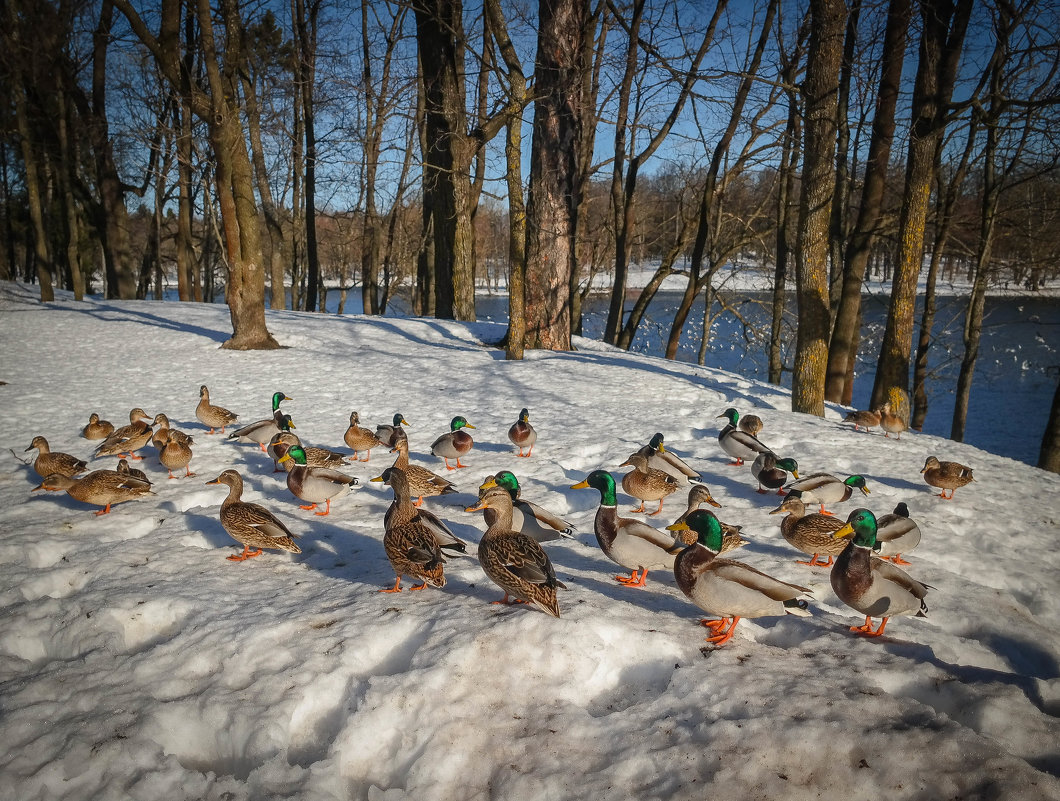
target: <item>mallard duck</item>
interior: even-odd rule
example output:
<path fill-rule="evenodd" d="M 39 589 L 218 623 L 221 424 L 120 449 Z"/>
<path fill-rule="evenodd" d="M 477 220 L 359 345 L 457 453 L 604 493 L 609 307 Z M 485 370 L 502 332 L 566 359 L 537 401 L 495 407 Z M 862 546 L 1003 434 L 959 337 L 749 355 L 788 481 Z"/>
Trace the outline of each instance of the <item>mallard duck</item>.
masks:
<path fill-rule="evenodd" d="M 151 436 L 150 442 L 156 449 L 160 451 L 168 440 L 171 431 L 169 418 L 163 413 L 157 413 L 153 419 L 152 425 L 156 427 Z"/>
<path fill-rule="evenodd" d="M 401 580 L 406 574 L 422 583 L 408 588 L 413 591 L 425 589 L 428 585 L 439 588 L 445 586 L 444 561 L 441 551 L 431 531 L 421 523 L 415 521 L 387 529 L 384 533 L 383 542 L 385 552 L 396 574 L 396 580 L 393 588 L 383 588 L 377 591 L 387 593 L 401 592 Z"/>
<path fill-rule="evenodd" d="M 154 494 L 150 489 L 150 483 L 142 481 L 129 475 L 122 475 L 112 470 L 104 470 L 92 471 L 79 479 L 55 473 L 46 477 L 36 489 L 55 491 L 65 490 L 69 496 L 81 502 L 105 507 L 94 514 L 98 515 L 109 514 L 111 505 L 138 499 L 144 496 Z"/>
<path fill-rule="evenodd" d="M 297 436 L 287 431 L 282 431 L 273 438 L 266 450 L 274 460 L 276 467 L 275 472 L 282 468 L 289 472 L 295 466 L 293 461 L 282 462 L 282 458 L 290 448 L 296 445 L 300 446 L 305 453 L 307 466 L 311 468 L 325 468 L 333 470 L 347 465 L 346 456 L 342 453 L 323 448 L 304 445 Z"/>
<path fill-rule="evenodd" d="M 141 408 L 133 408 L 129 415 L 130 423 L 112 432 L 96 449 L 95 456 L 117 456 L 121 458 L 125 457 L 135 460 L 144 458 L 136 455 L 135 451 L 140 450 L 150 441 L 153 433 L 153 420 Z"/>
<path fill-rule="evenodd" d="M 446 555 L 455 554 L 467 555 L 466 544 L 455 535 L 445 522 L 425 508 L 418 508 L 411 502 L 408 479 L 404 471 L 399 468 L 392 467 L 385 469 L 381 475 L 370 479 L 373 482 L 381 482 L 392 488 L 394 499 L 384 516 L 384 530 L 414 522 L 422 524 L 430 530 L 437 544 Z"/>
<path fill-rule="evenodd" d="M 557 578 L 550 559 L 539 543 L 529 536 L 512 529 L 512 503 L 509 491 L 498 486 L 488 490 L 475 506 L 466 507 L 469 512 L 490 508 L 498 514 L 495 523 L 489 527 L 479 542 L 478 557 L 485 574 L 505 592 L 504 600 L 496 603 L 509 604 L 509 596 L 514 596 L 515 602 L 532 603 L 554 617 L 561 617 L 556 592 L 557 588 L 567 589 Z"/>
<path fill-rule="evenodd" d="M 205 483 L 209 485 L 222 484 L 229 486 L 229 494 L 221 504 L 220 522 L 229 535 L 243 546 L 243 553 L 227 556 L 229 561 L 241 561 L 261 555 L 264 549 L 276 549 L 298 554 L 302 551 L 294 541 L 298 535 L 293 534 L 280 520 L 263 506 L 241 500 L 244 485 L 242 477 L 237 471 L 230 469 L 224 471 L 216 478 Z"/>
<path fill-rule="evenodd" d="M 129 476 L 144 482 L 149 486 L 153 485 L 146 473 L 142 470 L 131 467 L 126 459 L 120 459 L 116 468 L 116 472 L 124 476 Z"/>
<path fill-rule="evenodd" d="M 738 426 L 741 431 L 755 437 L 757 437 L 763 426 L 763 421 L 757 415 L 749 414 L 751 415 L 740 416 Z"/>
<path fill-rule="evenodd" d="M 738 411 L 730 407 L 717 418 L 726 418 L 729 422 L 719 433 L 718 437 L 719 443 L 724 451 L 735 460 L 729 463 L 732 466 L 742 466 L 745 460 L 752 460 L 760 454 L 771 450 L 754 436 L 738 429 L 738 424 L 740 417 Z"/>
<path fill-rule="evenodd" d="M 683 549 L 675 558 L 674 573 L 677 584 L 684 594 L 702 610 L 721 619 L 700 621 L 713 632 L 706 640 L 718 646 L 731 639 L 739 619 L 790 614 L 809 617 L 807 602 L 799 597 L 812 593 L 808 588 L 783 582 L 738 561 L 717 558 L 722 549 L 722 532 L 720 523 L 711 511 L 697 510 L 691 513 L 686 520 L 668 527 L 673 530 L 689 529 L 697 533 L 697 540 Z"/>
<path fill-rule="evenodd" d="M 798 492 L 803 500 L 807 505 L 820 504 L 819 514 L 831 515 L 832 513 L 825 510 L 825 505 L 840 503 L 849 500 L 855 488 L 860 490 L 865 495 L 870 494 L 863 476 L 854 474 L 843 480 L 829 473 L 815 473 L 788 484 L 786 488 L 788 492 Z"/>
<path fill-rule="evenodd" d="M 424 467 L 409 463 L 408 442 L 403 431 L 396 437 L 396 444 L 390 451 L 399 453 L 393 465 L 405 472 L 409 484 L 410 496 L 417 498 L 415 506 L 421 506 L 424 497 L 430 497 L 457 492 L 455 485 Z"/>
<path fill-rule="evenodd" d="M 781 534 L 790 545 L 812 557 L 809 561 L 797 560 L 798 564 L 827 567 L 832 565 L 834 556 L 838 555 L 844 546 L 842 542 L 834 539 L 831 535 L 843 525 L 833 517 L 815 513 L 807 514 L 805 503 L 796 495 L 790 494 L 779 507 L 769 512 L 769 514 L 787 514 L 781 523 Z M 820 559 L 821 555 L 828 555 L 828 561 L 823 563 Z"/>
<path fill-rule="evenodd" d="M 241 442 L 258 444 L 262 451 L 266 451 L 267 445 L 275 435 L 282 430 L 281 423 L 285 417 L 289 420 L 290 416 L 283 413 L 279 406 L 284 400 L 293 400 L 284 393 L 278 391 L 272 395 L 272 416 L 252 423 L 242 427 L 229 434 L 228 439 Z"/>
<path fill-rule="evenodd" d="M 840 600 L 866 617 L 864 625 L 851 627 L 851 630 L 868 636 L 881 636 L 890 617 L 905 615 L 925 617 L 928 610 L 924 600 L 930 586 L 916 581 L 901 569 L 882 559 L 873 558 L 873 549 L 876 543 L 877 521 L 872 512 L 866 509 L 856 509 L 850 513 L 846 523 L 833 534 L 840 543 L 847 537 L 853 537 L 840 554 L 831 570 L 830 581 L 833 589 Z M 871 617 L 882 617 L 879 628 L 873 631 Z"/>
<path fill-rule="evenodd" d="M 534 427 L 530 424 L 528 410 L 525 408 L 520 411 L 518 420 L 509 428 L 508 435 L 511 442 L 519 447 L 519 457 L 529 458 L 537 438 L 537 433 Z M 523 448 L 528 448 L 527 453 L 523 453 Z"/>
<path fill-rule="evenodd" d="M 368 462 L 370 458 L 370 450 L 383 444 L 379 437 L 369 429 L 359 425 L 359 414 L 356 410 L 350 413 L 349 426 L 344 435 L 344 440 L 347 446 L 353 450 L 353 460 Z M 358 454 L 362 452 L 366 454 L 365 459 L 359 459 Z"/>
<path fill-rule="evenodd" d="M 892 562 L 897 565 L 907 565 L 911 563 L 901 558 L 901 553 L 908 553 L 918 546 L 921 540 L 921 532 L 916 522 L 909 517 L 909 511 L 905 502 L 897 504 L 893 512 L 877 519 L 876 538 L 879 556 Z"/>
<path fill-rule="evenodd" d="M 663 472 L 673 477 L 680 487 L 687 486 L 690 481 L 702 481 L 701 475 L 684 462 L 681 458 L 665 447 L 663 433 L 656 433 L 646 446 L 636 452 L 645 457 L 649 467 Z"/>
<path fill-rule="evenodd" d="M 474 443 L 473 438 L 463 428 L 475 429 L 462 415 L 453 418 L 450 424 L 451 429 L 449 433 L 444 434 L 435 440 L 431 447 L 431 454 L 443 458 L 447 469 L 467 468 L 467 465 L 460 464 L 460 457 L 466 455 L 471 449 Z M 456 461 L 455 467 L 448 464 L 450 457 Z"/>
<path fill-rule="evenodd" d="M 675 556 L 684 546 L 682 541 L 641 521 L 617 516 L 616 488 L 613 476 L 608 471 L 594 470 L 580 483 L 573 485 L 572 489 L 594 488 L 601 493 L 601 501 L 594 522 L 594 531 L 602 551 L 613 561 L 632 572 L 630 576 L 616 576 L 615 580 L 627 586 L 645 587 L 648 571 L 652 569 L 672 569 Z"/>
<path fill-rule="evenodd" d="M 114 430 L 113 424 L 105 420 L 101 420 L 99 414 L 93 412 L 90 416 L 89 423 L 81 430 L 81 436 L 90 440 L 99 440 L 104 439 L 111 434 Z"/>
<path fill-rule="evenodd" d="M 665 472 L 649 467 L 647 459 L 639 453 L 634 453 L 618 467 L 633 466 L 633 470 L 623 476 L 622 487 L 624 492 L 641 501 L 640 507 L 630 510 L 636 512 L 645 512 L 644 502 L 659 500 L 659 505 L 657 511 L 646 513 L 650 516 L 658 515 L 662 510 L 663 500 L 678 489 L 679 485 L 677 480 Z"/>
<path fill-rule="evenodd" d="M 868 431 L 872 428 L 879 426 L 881 421 L 881 414 L 879 410 L 857 410 L 849 413 L 844 417 L 844 422 L 849 422 L 854 424 L 855 431 L 862 430 Z"/>
<path fill-rule="evenodd" d="M 962 487 L 974 480 L 972 468 L 950 461 L 940 461 L 934 456 L 929 456 L 920 472 L 924 475 L 924 480 L 930 485 L 942 490 L 939 496 L 943 499 L 952 499 L 955 489 Z M 946 497 L 945 490 L 950 489 L 950 495 Z"/>
<path fill-rule="evenodd" d="M 169 479 L 179 478 L 173 475 L 173 470 L 186 469 L 185 477 L 192 477 L 197 475 L 190 471 L 190 462 L 193 455 L 192 450 L 193 438 L 184 432 L 173 429 L 170 433 L 169 437 L 159 454 L 159 460 L 163 466 L 167 468 Z"/>
<path fill-rule="evenodd" d="M 57 473 L 69 477 L 73 477 L 87 470 L 87 463 L 69 454 L 61 452 L 51 452 L 46 438 L 38 435 L 33 438 L 30 446 L 26 448 L 25 453 L 37 448 L 38 454 L 33 463 L 34 469 L 41 478 Z"/>
<path fill-rule="evenodd" d="M 886 438 L 895 433 L 897 439 L 900 439 L 900 434 L 908 428 L 908 424 L 905 418 L 892 412 L 892 406 L 890 402 L 885 402 L 881 409 L 880 427 L 884 430 Z"/>
<path fill-rule="evenodd" d="M 479 488 L 479 499 L 492 487 L 499 486 L 509 492 L 513 502 L 512 529 L 528 535 L 538 542 L 550 541 L 561 537 L 574 538 L 574 534 L 572 524 L 536 504 L 521 498 L 521 488 L 515 475 L 509 471 L 505 470 L 487 478 Z M 487 527 L 493 525 L 496 518 L 496 511 L 488 507 L 483 511 Z"/>
<path fill-rule="evenodd" d="M 220 428 L 220 433 L 224 434 L 225 427 L 234 424 L 238 419 L 238 415 L 222 407 L 211 405 L 209 391 L 206 385 L 201 385 L 200 390 L 200 399 L 195 411 L 196 417 L 201 423 L 209 427 L 208 434 L 214 434 L 216 429 Z"/>
<path fill-rule="evenodd" d="M 301 500 L 307 501 L 309 505 L 301 505 L 300 509 L 313 510 L 319 503 L 326 503 L 326 511 L 314 513 L 322 517 L 330 514 L 330 503 L 332 499 L 357 487 L 359 483 L 358 479 L 328 468 L 308 467 L 306 452 L 300 444 L 289 448 L 279 461 L 282 464 L 290 460 L 294 460 L 294 465 L 287 475 L 287 485 L 290 491 Z"/>
<path fill-rule="evenodd" d="M 689 514 L 698 509 L 705 503 L 720 509 L 721 505 L 714 499 L 706 485 L 696 484 L 689 489 L 686 511 L 673 523 L 680 523 L 686 521 Z M 749 541 L 742 538 L 740 534 L 742 527 L 737 525 L 732 525 L 719 520 L 723 532 L 722 553 L 747 545 Z M 691 529 L 674 529 L 668 525 L 667 530 L 676 531 L 676 536 L 683 541 L 685 545 L 690 545 L 696 542 L 696 536 Z"/>
<path fill-rule="evenodd" d="M 783 485 L 787 482 L 789 472 L 795 479 L 799 478 L 797 461 L 791 458 L 779 458 L 770 451 L 759 455 L 752 464 L 751 473 L 759 483 L 758 493 L 764 494 L 770 489 L 776 490 L 778 495 L 784 495 Z"/>
<path fill-rule="evenodd" d="M 401 413 L 394 414 L 392 425 L 383 424 L 378 426 L 375 433 L 382 445 L 391 449 L 395 447 L 397 443 L 397 432 L 401 431 L 403 433 L 401 426 L 410 426 Z"/>
<path fill-rule="evenodd" d="M 280 460 L 287 452 L 290 447 L 296 445 L 302 445 L 300 438 L 289 430 L 283 430 L 274 436 L 267 447 L 266 451 L 274 462 L 274 473 L 284 471 L 289 471 L 294 465 L 293 460 L 284 462 L 281 466 Z"/>

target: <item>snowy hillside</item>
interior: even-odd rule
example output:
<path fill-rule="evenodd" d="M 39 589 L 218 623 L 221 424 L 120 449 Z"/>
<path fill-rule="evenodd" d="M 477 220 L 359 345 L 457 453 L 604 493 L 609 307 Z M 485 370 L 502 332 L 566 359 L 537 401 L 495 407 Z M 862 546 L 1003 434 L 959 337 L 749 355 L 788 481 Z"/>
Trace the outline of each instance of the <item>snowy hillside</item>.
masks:
<path fill-rule="evenodd" d="M 0 438 L 5 454 L 0 476 L 0 799 L 439 798 L 1060 799 L 1060 556 L 1060 477 L 941 438 L 906 433 L 899 441 L 851 430 L 836 408 L 824 419 L 791 413 L 788 392 L 719 371 L 616 351 L 584 339 L 575 353 L 534 353 L 515 363 L 487 344 L 504 333 L 496 324 L 268 312 L 269 327 L 285 350 L 243 353 L 218 349 L 231 330 L 224 305 L 64 300 L 42 307 L 32 287 L 0 283 Z M 480 513 L 465 513 L 484 477 L 505 468 L 519 475 L 525 496 L 574 522 L 578 537 L 545 545 L 562 583 L 560 620 L 531 607 L 490 605 L 502 595 L 472 557 L 448 561 L 445 588 L 380 595 L 395 580 L 381 543 L 390 488 L 369 481 L 393 461 L 382 449 L 344 469 L 364 487 L 335 501 L 327 518 L 302 509 L 264 452 L 207 432 L 194 415 L 200 383 L 245 423 L 267 416 L 276 390 L 306 443 L 340 450 L 351 410 L 372 428 L 401 412 L 408 421 L 411 459 L 455 480 L 461 493 L 425 501 L 463 539 L 476 544 L 484 528 Z M 731 643 L 713 649 L 695 608 L 663 570 L 651 572 L 644 590 L 622 586 L 592 532 L 600 493 L 569 488 L 598 467 L 612 471 L 656 432 L 706 478 L 724 521 L 741 525 L 750 545 L 726 555 L 813 590 L 812 616 L 742 620 Z M 930 586 L 928 619 L 894 618 L 881 639 L 864 639 L 847 630 L 864 619 L 836 598 L 826 569 L 806 567 L 779 534 L 776 495 L 759 495 L 749 469 L 729 467 L 716 438 L 728 406 L 763 417 L 762 441 L 798 462 L 801 473 L 864 474 L 872 495 L 833 507 L 841 519 L 859 503 L 882 515 L 904 500 L 925 535 L 906 570 Z M 40 481 L 24 452 L 35 435 L 101 469 L 116 459 L 90 459 L 94 444 L 78 436 L 93 411 L 121 426 L 133 407 L 164 414 L 194 437 L 193 477 L 169 481 L 150 445 L 142 451 L 156 496 L 114 506 L 106 516 L 62 493 L 30 492 Z M 301 555 L 273 551 L 238 564 L 225 559 L 239 550 L 218 521 L 225 488 L 204 484 L 229 467 L 242 472 L 248 492 L 300 536 Z M 448 473 L 429 445 L 460 414 L 476 427 L 467 469 Z M 972 466 L 977 481 L 939 500 L 918 474 L 929 454 Z M 540 435 L 531 459 L 520 459 L 505 434 L 524 406 Z M 662 527 L 684 511 L 684 492 L 668 497 L 659 519 L 630 514 L 631 498 L 619 493 L 619 511 Z"/>

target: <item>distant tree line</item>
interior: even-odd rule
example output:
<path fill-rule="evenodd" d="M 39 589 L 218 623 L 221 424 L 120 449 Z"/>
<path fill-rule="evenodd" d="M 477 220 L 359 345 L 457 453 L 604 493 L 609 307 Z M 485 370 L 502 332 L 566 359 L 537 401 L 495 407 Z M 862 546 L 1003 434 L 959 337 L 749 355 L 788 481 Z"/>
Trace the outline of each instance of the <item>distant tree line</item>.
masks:
<path fill-rule="evenodd" d="M 769 380 L 791 373 L 794 409 L 823 415 L 825 401 L 850 403 L 860 339 L 862 284 L 872 271 L 883 272 L 892 287 L 871 401 L 878 406 L 895 386 L 911 393 L 914 428 L 924 420 L 937 280 L 955 274 L 967 283 L 964 346 L 951 436 L 962 439 L 988 289 L 994 284 L 1035 288 L 1055 281 L 1060 270 L 1060 8 L 1027 0 L 716 0 L 708 4 L 670 0 L 480 0 L 374 0 L 351 4 L 327 0 L 4 0 L 0 74 L 0 276 L 35 281 L 48 301 L 55 286 L 117 298 L 161 297 L 168 287 L 182 300 L 225 299 L 232 314 L 231 348 L 274 347 L 264 308 L 324 309 L 328 293 L 358 291 L 366 314 L 382 314 L 400 292 L 416 314 L 472 320 L 476 287 L 506 285 L 511 309 L 506 354 L 520 359 L 525 348 L 570 348 L 587 294 L 602 286 L 611 294 L 604 338 L 629 349 L 665 279 L 676 276 L 685 286 L 665 347 L 671 359 L 692 315 L 704 317 L 701 360 L 705 359 L 712 316 L 728 311 L 718 285 L 733 264 L 754 263 L 774 279 Z M 629 290 L 630 269 L 647 264 L 654 271 L 644 289 Z M 783 299 L 794 289 L 798 315 L 787 321 Z"/>

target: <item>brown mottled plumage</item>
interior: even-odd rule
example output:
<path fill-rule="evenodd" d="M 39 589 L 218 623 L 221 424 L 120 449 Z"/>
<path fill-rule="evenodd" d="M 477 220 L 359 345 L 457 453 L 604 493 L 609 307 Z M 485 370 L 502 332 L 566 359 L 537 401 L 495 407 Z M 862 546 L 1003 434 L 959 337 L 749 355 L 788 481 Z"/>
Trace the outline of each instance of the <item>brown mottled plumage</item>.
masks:
<path fill-rule="evenodd" d="M 928 456 L 921 471 L 927 484 L 942 490 L 939 497 L 946 499 L 953 499 L 954 489 L 962 487 L 974 480 L 972 468 L 950 461 L 940 461 L 934 456 Z M 946 497 L 945 490 L 950 489 L 950 495 Z"/>
<path fill-rule="evenodd" d="M 834 557 L 841 553 L 846 544 L 833 538 L 833 533 L 842 527 L 841 523 L 833 517 L 815 513 L 806 515 L 806 504 L 798 497 L 789 495 L 779 507 L 769 512 L 769 514 L 787 514 L 781 523 L 781 533 L 787 542 L 802 552 L 812 556 L 810 561 L 796 560 L 800 564 L 807 564 L 813 566 L 831 566 Z M 823 562 L 818 559 L 822 554 L 828 556 L 828 562 Z"/>
<path fill-rule="evenodd" d="M 200 399 L 195 411 L 196 417 L 201 423 L 209 427 L 208 435 L 215 433 L 215 429 L 219 429 L 222 435 L 226 426 L 234 424 L 238 418 L 238 415 L 222 407 L 211 404 L 209 391 L 206 385 L 201 385 L 200 390 Z"/>
<path fill-rule="evenodd" d="M 261 505 L 242 501 L 243 479 L 237 471 L 229 469 L 205 484 L 223 484 L 228 486 L 230 492 L 221 505 L 220 520 L 227 533 L 244 547 L 242 553 L 226 557 L 231 561 L 242 561 L 262 554 L 262 549 L 276 549 L 298 554 L 302 551 L 294 541 L 295 535 L 274 515 Z"/>
<path fill-rule="evenodd" d="M 48 475 L 36 489 L 55 491 L 65 490 L 69 496 L 81 502 L 105 507 L 94 514 L 101 515 L 109 513 L 111 505 L 138 499 L 146 495 L 152 495 L 149 482 L 145 482 L 130 475 L 123 475 L 111 470 L 96 470 L 79 479 L 58 474 Z"/>
<path fill-rule="evenodd" d="M 72 477 L 84 472 L 87 468 L 87 462 L 64 452 L 52 452 L 45 437 L 37 435 L 33 439 L 30 446 L 26 448 L 25 453 L 37 448 L 38 454 L 33 463 L 34 470 L 43 478 L 52 474 L 57 473 L 68 477 Z"/>

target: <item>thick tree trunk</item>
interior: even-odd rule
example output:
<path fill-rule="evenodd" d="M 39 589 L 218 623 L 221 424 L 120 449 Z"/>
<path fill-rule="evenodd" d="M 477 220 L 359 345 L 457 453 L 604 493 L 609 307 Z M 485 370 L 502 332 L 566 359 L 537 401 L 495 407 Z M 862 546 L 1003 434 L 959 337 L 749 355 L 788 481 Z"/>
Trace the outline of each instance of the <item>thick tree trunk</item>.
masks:
<path fill-rule="evenodd" d="M 1042 440 L 1037 467 L 1056 473 L 1060 473 L 1060 381 L 1053 399 L 1046 428 Z"/>
<path fill-rule="evenodd" d="M 539 32 L 535 76 L 535 107 L 527 217 L 525 333 L 524 343 L 527 348 L 570 350 L 571 314 L 568 290 L 575 265 L 579 167 L 577 160 L 582 132 L 583 110 L 580 106 L 585 66 L 583 40 L 589 15 L 589 0 L 539 0 Z"/>
<path fill-rule="evenodd" d="M 305 0 L 295 0 L 295 13 L 298 47 L 297 72 L 301 97 L 305 143 L 305 166 L 304 189 L 305 217 L 305 243 L 307 271 L 305 305 L 307 311 L 315 310 L 321 280 L 316 225 L 315 190 L 316 147 L 314 98 L 316 42 L 316 21 L 320 0 L 311 0 L 307 9 Z"/>
<path fill-rule="evenodd" d="M 796 255 L 796 274 L 798 309 L 798 328 L 792 391 L 792 411 L 824 416 L 824 387 L 831 317 L 829 309 L 828 234 L 831 201 L 835 186 L 835 147 L 837 90 L 843 43 L 846 8 L 843 0 L 810 0 L 811 29 L 806 70 L 802 91 L 805 101 L 803 176 Z"/>
<path fill-rule="evenodd" d="M 921 7 L 923 30 L 913 96 L 913 120 L 910 132 L 906 168 L 906 177 L 899 222 L 899 252 L 892 283 L 891 299 L 871 399 L 872 408 L 882 405 L 894 386 L 908 393 L 910 356 L 917 281 L 922 268 L 926 220 L 931 188 L 935 176 L 937 143 L 945 129 L 947 108 L 953 91 L 964 36 L 974 0 L 923 0 Z"/>

